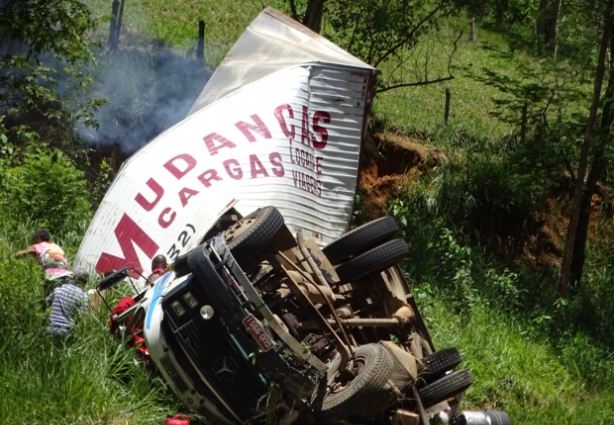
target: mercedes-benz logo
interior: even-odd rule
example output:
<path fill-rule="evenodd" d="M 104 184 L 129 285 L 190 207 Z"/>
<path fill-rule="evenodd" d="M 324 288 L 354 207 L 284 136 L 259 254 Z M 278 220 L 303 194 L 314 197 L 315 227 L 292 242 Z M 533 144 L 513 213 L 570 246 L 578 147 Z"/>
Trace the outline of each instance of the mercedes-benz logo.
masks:
<path fill-rule="evenodd" d="M 226 357 L 224 356 L 222 360 L 222 364 L 220 369 L 215 372 L 215 375 L 217 375 L 224 372 L 227 372 L 231 374 L 236 374 L 236 371 L 232 368 L 236 366 L 236 365 L 232 359 L 231 358 L 228 362 Z"/>

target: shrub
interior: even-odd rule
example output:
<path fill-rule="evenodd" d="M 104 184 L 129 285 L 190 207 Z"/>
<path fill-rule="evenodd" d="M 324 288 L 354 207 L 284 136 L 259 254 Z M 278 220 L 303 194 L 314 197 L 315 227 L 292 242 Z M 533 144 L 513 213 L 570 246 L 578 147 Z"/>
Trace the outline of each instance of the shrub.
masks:
<path fill-rule="evenodd" d="M 87 198 L 86 182 L 83 172 L 78 169 L 72 161 L 59 150 L 52 150 L 44 146 L 30 147 L 21 154 L 0 160 L 0 205 L 6 217 L 22 223 L 25 219 L 31 220 L 36 226 L 50 228 L 55 234 L 68 229 L 74 221 L 87 217 L 90 210 L 90 204 Z"/>

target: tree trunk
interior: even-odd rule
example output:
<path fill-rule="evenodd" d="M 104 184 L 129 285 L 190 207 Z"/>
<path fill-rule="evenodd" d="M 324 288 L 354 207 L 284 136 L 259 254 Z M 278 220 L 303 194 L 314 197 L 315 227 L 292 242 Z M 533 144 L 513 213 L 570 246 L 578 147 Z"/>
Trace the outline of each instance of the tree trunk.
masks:
<path fill-rule="evenodd" d="M 556 28 L 560 1 L 557 1 L 554 6 L 550 0 L 540 0 L 537 28 L 538 34 L 542 36 L 545 44 L 552 46 L 554 46 L 556 35 Z"/>
<path fill-rule="evenodd" d="M 539 36 L 538 21 L 536 18 L 533 22 L 534 50 L 534 54 L 536 57 L 539 53 Z"/>
<path fill-rule="evenodd" d="M 308 0 L 307 8 L 303 20 L 303 24 L 315 32 L 320 33 L 323 14 L 323 11 L 325 0 Z"/>
<path fill-rule="evenodd" d="M 565 299 L 569 284 L 572 258 L 581 207 L 582 196 L 584 188 L 584 180 L 586 172 L 588 160 L 588 156 L 594 132 L 594 126 L 596 119 L 600 96 L 605 70 L 605 58 L 610 36 L 609 34 L 612 11 L 614 4 L 614 0 L 609 0 L 604 18 L 604 24 L 600 49 L 594 83 L 594 87 L 592 100 L 588 118 L 586 132 L 582 146 L 576 179 L 570 217 L 561 268 L 561 272 L 558 289 L 558 296 Z"/>
<path fill-rule="evenodd" d="M 570 270 L 570 283 L 575 286 L 581 281 L 583 273 L 583 268 L 585 261 L 585 251 L 588 233 L 588 227 L 590 219 L 592 197 L 595 192 L 597 183 L 605 178 L 608 163 L 608 159 L 605 153 L 606 148 L 609 141 L 610 128 L 614 122 L 614 65 L 610 62 L 608 81 L 603 100 L 603 108 L 601 122 L 597 131 L 596 144 L 593 153 L 590 170 L 588 175 L 586 187 L 583 193 L 576 235 Z M 610 21 L 610 46 L 614 46 L 614 32 Z"/>
<path fill-rule="evenodd" d="M 288 0 L 290 9 L 291 11 L 291 16 L 294 20 L 299 21 L 300 21 L 300 18 L 297 12 L 296 5 L 294 0 Z"/>
<path fill-rule="evenodd" d="M 553 58 L 556 62 L 558 52 L 559 42 L 559 18 L 562 6 L 562 0 L 558 0 L 557 2 L 554 22 L 553 23 Z"/>

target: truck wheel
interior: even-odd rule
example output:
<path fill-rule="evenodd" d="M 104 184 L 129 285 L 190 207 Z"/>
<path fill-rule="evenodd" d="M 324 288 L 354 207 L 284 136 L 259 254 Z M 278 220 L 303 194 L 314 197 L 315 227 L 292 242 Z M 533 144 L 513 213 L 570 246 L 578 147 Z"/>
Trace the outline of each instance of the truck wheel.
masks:
<path fill-rule="evenodd" d="M 427 381 L 439 377 L 446 372 L 451 370 L 460 364 L 462 360 L 460 353 L 455 347 L 449 347 L 451 348 L 442 349 L 422 358 L 423 365 L 427 367 L 428 371 L 426 377 Z"/>
<path fill-rule="evenodd" d="M 394 367 L 394 361 L 382 345 L 378 344 L 369 344 L 355 348 L 353 359 L 354 364 L 353 369 L 354 376 L 348 378 L 338 373 L 333 384 L 328 387 L 328 391 L 322 400 L 322 407 L 318 415 L 320 419 L 328 422 L 347 418 L 362 410 L 371 403 L 380 401 L 384 392 L 390 391 L 386 386 Z"/>
<path fill-rule="evenodd" d="M 232 254 L 239 263 L 249 258 L 255 254 L 270 242 L 270 241 L 284 225 L 284 220 L 282 216 L 275 207 L 271 206 L 259 209 L 232 225 L 222 233 L 224 239 Z"/>
<path fill-rule="evenodd" d="M 336 268 L 336 272 L 339 277 L 341 282 L 345 283 L 357 280 L 371 273 L 383 270 L 397 263 L 402 260 L 410 253 L 406 242 L 401 239 L 394 239 L 355 257 L 343 263 Z"/>
<path fill-rule="evenodd" d="M 398 232 L 398 227 L 395 221 L 392 217 L 384 217 L 365 224 L 343 235 L 331 243 L 322 250 L 329 260 L 332 265 L 336 265 L 353 255 L 361 253 L 382 243 L 387 241 Z"/>
<path fill-rule="evenodd" d="M 466 390 L 471 385 L 473 381 L 469 371 L 462 369 L 451 373 L 417 391 L 424 406 L 426 408 L 430 407 Z"/>

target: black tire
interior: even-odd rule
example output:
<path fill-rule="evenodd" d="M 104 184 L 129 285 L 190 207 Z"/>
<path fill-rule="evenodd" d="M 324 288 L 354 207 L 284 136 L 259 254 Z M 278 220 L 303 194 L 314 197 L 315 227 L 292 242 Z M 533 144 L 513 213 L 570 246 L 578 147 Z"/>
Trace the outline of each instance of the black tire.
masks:
<path fill-rule="evenodd" d="M 409 253 L 409 249 L 405 241 L 401 239 L 394 239 L 355 257 L 338 266 L 336 269 L 337 274 L 343 283 L 357 280 L 371 273 L 383 270 L 397 263 L 405 258 Z"/>
<path fill-rule="evenodd" d="M 225 241 L 234 257 L 239 263 L 249 258 L 266 246 L 282 227 L 284 223 L 283 217 L 275 207 L 270 206 L 258 210 L 240 220 L 236 223 L 232 225 L 222 233 Z"/>
<path fill-rule="evenodd" d="M 444 374 L 444 373 L 453 369 L 461 363 L 462 359 L 458 350 L 453 347 L 448 348 L 437 351 L 425 357 L 421 360 L 424 366 L 426 366 L 428 370 L 426 377 L 427 379 L 431 380 Z"/>
<path fill-rule="evenodd" d="M 424 407 L 426 408 L 430 407 L 466 390 L 473 382 L 471 375 L 468 370 L 462 369 L 451 373 L 432 383 L 418 390 L 419 395 Z"/>
<path fill-rule="evenodd" d="M 332 421 L 346 419 L 363 409 L 372 402 L 381 400 L 383 392 L 388 392 L 386 385 L 394 367 L 394 361 L 384 347 L 379 344 L 368 344 L 356 348 L 353 356 L 355 367 L 359 367 L 356 376 L 342 388 L 334 392 L 329 392 L 324 396 L 321 409 L 318 415 L 321 420 Z"/>
<path fill-rule="evenodd" d="M 398 232 L 398 227 L 395 221 L 392 217 L 384 217 L 365 224 L 343 235 L 331 243 L 322 250 L 329 260 L 332 265 L 336 265 L 353 255 L 361 253 L 380 244 L 389 240 Z"/>

